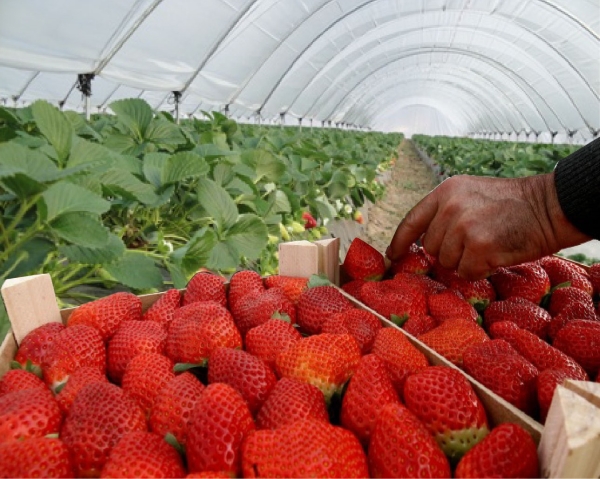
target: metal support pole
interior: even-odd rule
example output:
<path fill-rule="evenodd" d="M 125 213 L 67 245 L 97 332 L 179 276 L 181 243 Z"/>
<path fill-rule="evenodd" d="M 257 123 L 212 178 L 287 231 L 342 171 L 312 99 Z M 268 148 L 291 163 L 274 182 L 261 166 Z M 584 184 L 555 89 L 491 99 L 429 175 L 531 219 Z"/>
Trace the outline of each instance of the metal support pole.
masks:
<path fill-rule="evenodd" d="M 94 73 L 87 73 L 85 74 L 79 74 L 77 80 L 77 89 L 81 92 L 85 99 L 85 110 L 86 120 L 89 121 L 91 117 L 91 96 L 92 92 L 91 83 L 95 76 Z"/>
<path fill-rule="evenodd" d="M 180 125 L 180 103 L 182 95 L 183 94 L 179 91 L 173 91 L 174 104 L 175 108 L 175 115 L 176 123 Z"/>
<path fill-rule="evenodd" d="M 280 128 L 283 129 L 285 121 L 285 112 L 281 112 L 280 115 Z"/>
<path fill-rule="evenodd" d="M 551 143 L 554 144 L 555 140 L 556 135 L 557 137 L 558 131 L 552 131 L 550 132 L 551 134 L 551 139 L 552 137 Z"/>
<path fill-rule="evenodd" d="M 227 104 L 226 104 L 224 108 L 224 113 L 227 118 L 230 118 L 230 113 L 229 106 L 231 105 Z"/>
<path fill-rule="evenodd" d="M 301 117 L 299 119 L 298 117 L 299 128 L 300 133 L 302 130 L 302 124 L 303 118 Z"/>

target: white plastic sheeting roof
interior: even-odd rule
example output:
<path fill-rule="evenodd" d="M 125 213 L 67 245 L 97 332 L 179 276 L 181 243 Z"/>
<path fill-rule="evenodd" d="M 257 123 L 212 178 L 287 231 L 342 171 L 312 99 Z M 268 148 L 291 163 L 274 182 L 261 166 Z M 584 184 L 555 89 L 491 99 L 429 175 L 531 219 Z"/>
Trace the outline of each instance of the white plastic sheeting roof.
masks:
<path fill-rule="evenodd" d="M 190 115 L 213 109 L 227 110 L 234 118 L 293 118 L 426 133 L 477 134 L 539 134 L 585 141 L 600 131 L 600 3 L 596 0 L 120 0 L 1 0 L 0 5 L 0 97 L 9 106 L 25 104 L 41 97 L 69 108 L 83 110 L 85 103 L 77 86 L 77 74 L 93 73 L 91 105 L 102 112 L 112 100 L 140 96 L 157 109 L 173 110 L 174 92 L 181 92 L 180 113 Z"/>

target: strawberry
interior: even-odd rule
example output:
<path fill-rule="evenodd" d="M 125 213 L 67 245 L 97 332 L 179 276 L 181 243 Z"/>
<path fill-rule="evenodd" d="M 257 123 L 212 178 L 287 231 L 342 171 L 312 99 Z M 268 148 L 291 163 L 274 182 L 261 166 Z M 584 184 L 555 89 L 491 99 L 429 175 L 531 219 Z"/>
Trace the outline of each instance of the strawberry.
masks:
<path fill-rule="evenodd" d="M 484 279 L 473 281 L 467 280 L 456 275 L 452 277 L 449 281 L 448 287 L 457 291 L 479 312 L 483 311 L 493 302 L 497 300 L 495 290 L 492 284 L 488 279 Z"/>
<path fill-rule="evenodd" d="M 442 450 L 425 426 L 411 411 L 401 404 L 392 402 L 382 408 L 376 420 L 368 450 L 368 457 L 370 474 L 372 478 L 445 477 L 451 477 L 451 469 L 447 458 Z"/>
<path fill-rule="evenodd" d="M 415 337 L 422 335 L 438 326 L 439 324 L 433 316 L 427 315 L 417 316 L 413 315 L 404 322 L 402 329 L 407 333 Z"/>
<path fill-rule="evenodd" d="M 594 293 L 593 286 L 589 278 L 587 271 L 582 267 L 572 262 L 556 256 L 545 256 L 539 260 L 539 263 L 549 276 L 552 287 L 569 282 L 570 286 L 580 289 L 590 296 Z"/>
<path fill-rule="evenodd" d="M 183 306 L 196 302 L 203 301 L 213 301 L 218 303 L 225 307 L 227 306 L 226 279 L 220 275 L 207 271 L 200 271 L 193 276 L 188 283 L 185 291 L 183 295 Z"/>
<path fill-rule="evenodd" d="M 163 326 L 160 323 L 152 321 L 123 321 L 108 343 L 107 352 L 107 373 L 113 382 L 120 384 L 127 365 L 132 358 L 138 354 L 148 352 L 163 353 L 166 345 L 167 333 Z"/>
<path fill-rule="evenodd" d="M 595 319 L 594 303 L 591 296 L 581 289 L 570 286 L 556 289 L 552 292 L 548 306 L 548 311 L 553 317 L 566 311 L 571 310 L 576 307 L 580 310 L 576 313 L 582 315 L 577 319 Z"/>
<path fill-rule="evenodd" d="M 256 429 L 275 429 L 306 418 L 311 418 L 317 421 L 330 422 L 324 397 L 321 391 L 311 384 L 292 378 L 282 378 L 276 384 L 258 412 L 256 419 Z"/>
<path fill-rule="evenodd" d="M 205 471 L 201 472 L 189 473 L 185 476 L 188 479 L 196 478 L 200 479 L 204 478 L 209 479 L 219 479 L 217 478 L 226 479 L 231 479 L 231 475 L 225 471 Z"/>
<path fill-rule="evenodd" d="M 62 323 L 54 322 L 50 322 L 38 327 L 30 332 L 22 339 L 14 359 L 16 362 L 20 363 L 23 368 L 26 368 L 29 360 L 33 368 L 32 371 L 37 375 L 41 377 L 41 370 L 45 355 L 56 337 L 65 327 Z"/>
<path fill-rule="evenodd" d="M 471 385 L 460 371 L 446 366 L 431 366 L 408 377 L 404 386 L 404 395 L 405 403 L 409 410 L 422 421 L 438 443 L 451 462 L 457 461 L 469 450 L 489 433 L 489 428 L 485 410 Z"/>
<path fill-rule="evenodd" d="M 459 318 L 446 320 L 445 322 L 418 337 L 419 340 L 444 357 L 455 365 L 462 368 L 464 352 L 470 347 L 474 345 L 484 343 L 490 339 L 484 329 L 475 322 L 469 319 L 463 319 Z"/>
<path fill-rule="evenodd" d="M 2 460 L 0 464 L 0 477 L 7 478 L 24 478 L 28 477 L 61 478 L 74 477 L 72 462 L 66 445 L 59 438 L 51 438 L 41 437 L 39 438 L 32 438 L 22 441 L 12 441 L 8 443 L 0 444 L 0 456 Z"/>
<path fill-rule="evenodd" d="M 358 344 L 362 354 L 368 353 L 372 347 L 376 334 L 382 327 L 380 319 L 375 315 L 369 311 L 357 308 L 352 308 L 331 316 L 323 323 L 322 330 L 323 333 L 343 334 L 349 334 L 354 337 Z"/>
<path fill-rule="evenodd" d="M 374 354 L 368 354 L 362 357 L 354 374 L 350 380 L 342 401 L 340 419 L 341 425 L 355 434 L 365 448 L 368 446 L 376 420 L 382 408 L 389 403 L 400 403 L 397 393 L 388 374 L 384 361 Z"/>
<path fill-rule="evenodd" d="M 402 273 L 420 274 L 424 275 L 428 274 L 431 268 L 431 265 L 427 257 L 424 253 L 421 247 L 413 243 L 410 247 L 408 253 L 398 260 L 393 262 L 390 267 L 391 274 Z"/>
<path fill-rule="evenodd" d="M 259 358 L 243 350 L 227 348 L 218 348 L 209 357 L 208 380 L 209 384 L 216 383 L 226 383 L 238 391 L 247 403 L 250 411 L 254 415 L 258 410 L 275 385 L 277 379 L 271 369 Z"/>
<path fill-rule="evenodd" d="M 81 389 L 88 384 L 99 382 L 109 383 L 107 377 L 96 367 L 85 366 L 78 369 L 72 374 L 70 376 L 66 384 L 56 396 L 57 402 L 63 413 L 67 414 L 75 398 Z"/>
<path fill-rule="evenodd" d="M 427 302 L 430 315 L 434 317 L 439 324 L 449 319 L 454 319 L 459 318 L 466 319 L 477 322 L 479 316 L 474 307 L 463 298 L 462 294 L 452 289 L 445 289 L 447 290 L 432 294 L 427 297 Z"/>
<path fill-rule="evenodd" d="M 444 267 L 436 260 L 432 261 L 431 275 L 433 278 L 447 287 L 452 287 L 453 282 L 460 278 L 456 270 L 450 269 Z"/>
<path fill-rule="evenodd" d="M 352 303 L 333 286 L 316 286 L 303 291 L 297 303 L 297 322 L 301 329 L 309 334 L 320 334 L 322 325 L 326 321 L 328 317 L 336 313 L 344 311 L 353 307 Z"/>
<path fill-rule="evenodd" d="M 371 352 L 381 358 L 384 362 L 395 389 L 401 398 L 405 381 L 408 376 L 424 369 L 429 366 L 428 360 L 408 339 L 401 331 L 393 327 L 379 329 L 376 337 Z"/>
<path fill-rule="evenodd" d="M 235 325 L 230 312 L 226 308 L 215 302 L 207 301 L 193 303 L 179 309 L 176 313 L 169 329 L 165 351 L 167 356 L 177 363 L 185 363 L 201 365 L 205 364 L 212 352 L 219 347 L 242 348 L 241 334 Z"/>
<path fill-rule="evenodd" d="M 594 289 L 594 296 L 596 297 L 600 296 L 600 263 L 597 263 L 590 266 L 589 271 L 589 277 Z"/>
<path fill-rule="evenodd" d="M 288 299 L 294 304 L 296 304 L 302 293 L 307 287 L 308 282 L 308 278 L 277 275 L 272 275 L 264 278 L 263 283 L 267 289 L 274 288 L 280 288 Z"/>
<path fill-rule="evenodd" d="M 458 464 L 453 477 L 460 478 L 500 477 L 507 478 L 535 478 L 540 477 L 540 470 L 536 444 L 529 433 L 518 424 L 508 423 L 503 423 L 494 428 L 483 440 L 468 451 Z"/>
<path fill-rule="evenodd" d="M 76 308 L 70 315 L 67 321 L 67 326 L 82 325 L 92 326 L 99 331 L 104 341 L 109 340 L 116 331 L 121 322 L 128 320 L 138 320 L 142 319 L 142 308 L 141 299 L 132 293 L 126 292 L 117 292 L 110 295 L 84 304 Z"/>
<path fill-rule="evenodd" d="M 14 369 L 8 371 L 0 380 L 0 397 L 4 395 L 12 392 L 30 389 L 42 389 L 46 391 L 47 387 L 41 379 L 33 373 L 22 369 Z"/>
<path fill-rule="evenodd" d="M 554 341 L 559 331 L 567 324 L 574 320 L 583 319 L 583 320 L 600 321 L 600 318 L 597 317 L 595 313 L 591 316 L 588 309 L 580 303 L 576 303 L 573 307 L 565 310 L 552 318 L 548 330 L 548 335 L 550 342 Z"/>
<path fill-rule="evenodd" d="M 238 301 L 248 294 L 256 294 L 264 291 L 265 287 L 262 278 L 257 272 L 249 270 L 244 270 L 236 272 L 232 275 L 229 282 L 228 297 L 228 302 L 229 310 L 234 314 L 236 314 Z"/>
<path fill-rule="evenodd" d="M 275 370 L 275 361 L 278 354 L 303 337 L 290 322 L 283 319 L 272 319 L 254 328 L 253 328 L 246 334 L 245 341 L 245 348 L 247 352 L 261 359 L 273 370 Z"/>
<path fill-rule="evenodd" d="M 336 335 L 324 333 L 316 335 L 305 337 L 293 344 L 277 356 L 276 363 L 276 371 L 279 377 L 294 378 L 314 385 L 322 391 L 328 404 L 334 394 L 341 393 L 343 386 L 352 375 L 360 359 L 360 350 L 355 340 L 349 335 Z"/>
<path fill-rule="evenodd" d="M 315 218 L 308 212 L 307 213 L 306 211 L 302 213 L 302 219 L 305 221 L 304 226 L 305 229 L 311 229 L 317 226 L 317 222 Z"/>
<path fill-rule="evenodd" d="M 552 318 L 547 311 L 531 301 L 518 297 L 513 297 L 507 300 L 496 301 L 487 308 L 484 313 L 484 327 L 487 331 L 493 323 L 504 321 L 512 321 L 518 326 L 529 331 L 543 339 L 547 337 L 548 329 Z"/>
<path fill-rule="evenodd" d="M 359 280 L 352 280 L 342 285 L 342 289 L 351 296 L 355 298 L 359 301 L 363 301 L 362 300 L 360 293 L 362 286 L 367 282 L 364 280 L 357 279 Z"/>
<path fill-rule="evenodd" d="M 573 320 L 558 331 L 553 343 L 554 347 L 572 358 L 585 369 L 590 378 L 596 377 L 600 368 L 600 321 L 578 320 Z"/>
<path fill-rule="evenodd" d="M 282 290 L 278 288 L 271 288 L 256 294 L 247 295 L 238 302 L 234 319 L 235 323 L 243 337 L 253 328 L 262 324 L 274 317 L 285 317 L 289 318 L 292 324 L 296 324 L 296 306 L 287 298 Z"/>
<path fill-rule="evenodd" d="M 539 410 L 540 422 L 544 425 L 554 394 L 555 390 L 558 385 L 562 385 L 565 380 L 570 379 L 578 380 L 574 375 L 563 369 L 545 369 L 538 374 L 536 385 L 537 393 L 537 397 L 539 405 Z"/>
<path fill-rule="evenodd" d="M 83 387 L 75 399 L 66 418 L 62 427 L 60 437 L 67 446 L 74 464 L 75 477 L 99 477 L 112 448 L 129 431 L 146 431 L 147 427 L 143 412 L 133 399 L 117 386 L 109 383 L 96 382 Z"/>
<path fill-rule="evenodd" d="M 162 387 L 166 385 L 175 375 L 173 371 L 174 364 L 172 360 L 162 354 L 156 353 L 140 353 L 129 361 L 122 380 L 122 388 L 124 392 L 128 393 L 131 398 L 135 400 L 145 413 L 149 415 L 154 399 Z"/>
<path fill-rule="evenodd" d="M 365 284 L 361 289 L 361 297 L 363 302 L 368 306 L 389 320 L 400 326 L 408 319 L 413 316 L 420 316 L 428 314 L 426 298 L 423 285 L 406 284 L 395 279 L 376 282 L 370 282 Z"/>
<path fill-rule="evenodd" d="M 338 477 L 342 478 L 369 477 L 366 456 L 358 440 L 349 430 L 309 418 L 297 421 L 273 430 L 264 429 L 251 432 L 244 441 L 242 447 L 242 465 L 243 477 Z"/>
<path fill-rule="evenodd" d="M 547 369 L 557 369 L 566 371 L 578 380 L 587 380 L 588 376 L 584 369 L 572 358 L 556 348 L 547 343 L 532 333 L 519 327 L 515 323 L 508 321 L 503 321 L 492 324 L 489 331 L 490 335 L 493 339 L 503 339 L 510 343 L 518 352 L 535 366 L 540 371 Z"/>
<path fill-rule="evenodd" d="M 70 375 L 79 368 L 85 366 L 97 367 L 104 375 L 106 371 L 106 351 L 105 344 L 98 330 L 85 324 L 78 324 L 66 328 L 57 335 L 44 357 L 43 371 L 44 381 L 54 392 L 67 381 Z"/>
<path fill-rule="evenodd" d="M 175 312 L 181 305 L 181 292 L 176 289 L 169 289 L 155 302 L 145 311 L 142 319 L 146 321 L 154 321 L 164 326 L 168 326 L 172 320 Z"/>
<path fill-rule="evenodd" d="M 191 414 L 205 388 L 203 384 L 190 372 L 184 372 L 172 378 L 159 390 L 153 401 L 149 418 L 149 429 L 163 438 L 168 432 L 172 434 L 180 445 L 185 446 Z"/>
<path fill-rule="evenodd" d="M 539 370 L 523 357 L 507 342 L 501 339 L 495 339 L 469 347 L 463 354 L 463 369 L 471 376 L 510 403 L 532 417 L 536 411 L 536 382 Z"/>
<path fill-rule="evenodd" d="M 543 298 L 550 290 L 550 280 L 545 270 L 536 262 L 530 262 L 506 268 L 499 268 L 489 278 L 495 289 L 499 299 L 506 299 L 516 296 L 524 298 L 534 303 L 539 305 Z"/>
<path fill-rule="evenodd" d="M 61 411 L 52 394 L 48 389 L 36 388 L 10 392 L 0 397 L 0 443 L 17 440 L 33 438 L 58 433 L 63 419 Z"/>
<path fill-rule="evenodd" d="M 353 280 L 360 279 L 370 281 L 378 281 L 382 279 L 386 271 L 384 256 L 372 246 L 359 238 L 354 238 L 348 248 L 342 267 L 345 273 Z"/>
<path fill-rule="evenodd" d="M 176 478 L 184 477 L 186 473 L 179 453 L 161 437 L 150 432 L 132 431 L 125 434 L 113 447 L 102 471 L 102 478 L 130 478 L 153 477 Z"/>
<path fill-rule="evenodd" d="M 192 412 L 188 432 L 186 448 L 189 472 L 216 471 L 225 471 L 233 477 L 240 476 L 242 471 L 241 462 L 241 445 L 244 438 L 249 432 L 255 429 L 253 419 L 246 403 L 240 393 L 227 384 L 215 383 L 207 386 L 200 397 L 196 406 Z"/>

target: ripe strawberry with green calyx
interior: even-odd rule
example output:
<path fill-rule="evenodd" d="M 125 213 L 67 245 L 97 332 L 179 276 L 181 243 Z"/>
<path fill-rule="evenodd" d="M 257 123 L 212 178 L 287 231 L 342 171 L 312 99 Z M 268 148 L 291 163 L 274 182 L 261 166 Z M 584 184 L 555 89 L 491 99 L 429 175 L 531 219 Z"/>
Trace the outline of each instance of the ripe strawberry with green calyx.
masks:
<path fill-rule="evenodd" d="M 345 334 L 349 334 L 355 338 L 361 350 L 361 354 L 366 354 L 371 350 L 376 334 L 382 327 L 380 319 L 375 315 L 369 311 L 357 308 L 352 308 L 335 314 L 327 319 L 322 326 L 322 333 Z"/>
<path fill-rule="evenodd" d="M 108 383 L 108 378 L 98 368 L 94 367 L 85 366 L 78 369 L 70 375 L 69 379 L 65 385 L 56 396 L 56 400 L 63 413 L 67 414 L 75 398 L 79 392 L 85 386 L 97 382 L 101 382 Z"/>
<path fill-rule="evenodd" d="M 552 319 L 550 313 L 538 305 L 526 299 L 518 297 L 512 297 L 506 300 L 496 301 L 487 308 L 484 313 L 484 319 L 483 326 L 488 331 L 492 324 L 503 321 L 512 321 L 518 326 L 529 331 L 543 339 L 547 339 L 548 330 Z"/>
<path fill-rule="evenodd" d="M 402 329 L 407 333 L 415 337 L 417 337 L 433 329 L 439 325 L 437 321 L 433 316 L 429 315 L 423 315 L 421 316 L 413 316 L 407 319 L 402 326 Z"/>
<path fill-rule="evenodd" d="M 567 355 L 573 358 L 586 371 L 590 378 L 595 378 L 600 370 L 600 321 L 578 320 L 569 321 L 557 334 L 553 342 L 553 346 Z"/>
<path fill-rule="evenodd" d="M 302 218 L 304 221 L 304 228 L 307 229 L 311 229 L 317 226 L 317 222 L 315 218 L 311 215 L 312 214 L 306 211 L 302 213 Z"/>
<path fill-rule="evenodd" d="M 245 348 L 247 352 L 261 359 L 273 370 L 275 370 L 275 361 L 278 354 L 303 337 L 294 326 L 285 318 L 280 319 L 272 319 L 248 331 L 245 338 Z"/>
<path fill-rule="evenodd" d="M 507 401 L 530 416 L 534 416 L 537 410 L 537 396 L 536 385 L 539 372 L 531 363 L 522 356 L 506 341 L 499 339 L 495 339 L 469 347 L 463 354 L 463 368 L 468 374 Z"/>
<path fill-rule="evenodd" d="M 42 378 L 42 367 L 45 356 L 55 338 L 65 327 L 62 323 L 56 322 L 51 322 L 40 326 L 28 333 L 21 342 L 15 356 L 13 364 L 16 363 L 20 364 L 22 368 L 29 370 L 38 376 Z"/>
<path fill-rule="evenodd" d="M 46 384 L 34 373 L 21 369 L 12 369 L 5 374 L 0 380 L 0 397 L 12 392 L 30 389 L 40 389 L 47 390 Z"/>
<path fill-rule="evenodd" d="M 326 402 L 329 404 L 334 394 L 340 394 L 344 385 L 353 374 L 360 359 L 360 350 L 356 341 L 351 335 L 321 334 L 304 337 L 279 354 L 276 360 L 276 371 L 279 377 L 295 378 L 315 386 L 323 392 Z"/>
<path fill-rule="evenodd" d="M 186 449 L 189 473 L 208 471 L 225 471 L 233 477 L 240 477 L 242 470 L 242 462 L 241 448 L 242 442 L 249 432 L 255 429 L 254 421 L 246 403 L 240 393 L 230 386 L 222 383 L 214 383 L 207 386 L 200 397 L 196 406 L 192 412 L 188 430 Z"/>
<path fill-rule="evenodd" d="M 262 324 L 275 317 L 285 317 L 289 318 L 292 324 L 296 324 L 296 306 L 285 295 L 282 289 L 278 288 L 271 288 L 255 294 L 247 295 L 237 303 L 236 312 L 233 317 L 236 325 L 243 338 L 253 328 Z"/>
<path fill-rule="evenodd" d="M 539 264 L 547 273 L 550 279 L 551 287 L 555 287 L 562 284 L 569 283 L 570 286 L 580 289 L 590 296 L 593 296 L 594 289 L 588 273 L 584 268 L 572 262 L 556 256 L 545 256 L 539 260 Z"/>
<path fill-rule="evenodd" d="M 142 308 L 141 299 L 137 296 L 128 292 L 117 292 L 110 295 L 84 304 L 78 307 L 72 312 L 67 321 L 67 326 L 82 325 L 92 326 L 99 331 L 104 341 L 109 340 L 116 331 L 121 322 L 128 320 L 138 320 L 142 319 Z"/>
<path fill-rule="evenodd" d="M 424 275 L 428 274 L 431 269 L 431 263 L 421 247 L 413 243 L 410 247 L 408 253 L 398 260 L 392 262 L 390 266 L 390 270 L 393 274 L 400 273 L 406 273 Z"/>
<path fill-rule="evenodd" d="M 491 477 L 514 478 L 535 478 L 540 477 L 540 470 L 536 444 L 529 433 L 518 424 L 510 423 L 504 423 L 495 427 L 483 440 L 468 451 L 458 464 L 454 473 L 454 478 L 472 478 Z"/>
<path fill-rule="evenodd" d="M 181 307 L 181 292 L 176 289 L 169 289 L 155 302 L 147 309 L 142 318 L 145 321 L 151 321 L 156 322 L 166 327 L 168 327 L 174 316 L 175 311 Z"/>
<path fill-rule="evenodd" d="M 334 286 L 326 285 L 309 287 L 302 293 L 297 304 L 297 323 L 302 331 L 311 334 L 319 334 L 323 323 L 331 316 L 336 313 L 341 312 L 354 307 L 350 301 Z"/>
<path fill-rule="evenodd" d="M 27 477 L 61 478 L 74 477 L 72 462 L 66 445 L 58 438 L 39 437 L 20 441 L 12 441 L 8 443 L 0 444 L 0 477 L 10 478 Z"/>
<path fill-rule="evenodd" d="M 368 354 L 362 357 L 354 374 L 350 380 L 342 401 L 340 420 L 341 425 L 355 434 L 365 448 L 368 446 L 376 420 L 382 408 L 389 403 L 400 403 L 399 399 L 388 373 L 384 361 L 375 354 Z"/>
<path fill-rule="evenodd" d="M 237 312 L 238 302 L 245 296 L 249 294 L 255 295 L 265 290 L 263 280 L 257 272 L 250 270 L 241 270 L 232 275 L 229 282 L 229 287 L 227 295 L 229 309 L 234 316 Z"/>
<path fill-rule="evenodd" d="M 406 407 L 422 421 L 438 443 L 451 462 L 456 463 L 469 450 L 483 439 L 490 432 L 485 410 L 483 405 L 465 376 L 458 370 L 445 366 L 432 366 L 409 376 L 406 380 L 404 388 L 404 398 Z"/>
<path fill-rule="evenodd" d="M 113 447 L 102 471 L 102 478 L 130 478 L 153 477 L 184 477 L 186 474 L 180 454 L 160 436 L 149 432 L 137 431 L 131 431 L 124 435 Z"/>
<path fill-rule="evenodd" d="M 203 270 L 196 273 L 189 281 L 183 294 L 183 306 L 196 302 L 203 301 L 213 301 L 218 303 L 225 307 L 227 306 L 226 279 L 222 276 L 207 270 Z"/>
<path fill-rule="evenodd" d="M 577 316 L 570 316 L 574 319 L 595 319 L 594 303 L 591 296 L 581 289 L 570 286 L 565 286 L 553 290 L 548 303 L 547 310 L 553 317 L 564 312 L 570 312 L 577 307 Z"/>
<path fill-rule="evenodd" d="M 353 280 L 360 279 L 370 281 L 378 281 L 382 279 L 386 272 L 386 268 L 384 256 L 372 246 L 359 238 L 354 238 L 351 243 L 347 251 L 342 267 L 346 274 Z"/>
<path fill-rule="evenodd" d="M 447 286 L 461 293 L 465 300 L 471 304 L 479 312 L 483 311 L 492 303 L 496 300 L 496 293 L 492 284 L 488 279 L 484 279 L 473 281 L 467 280 L 456 275 L 456 276 L 451 277 Z"/>
<path fill-rule="evenodd" d="M 308 278 L 302 277 L 296 277 L 280 275 L 272 275 L 264 278 L 263 283 L 267 289 L 274 288 L 279 288 L 283 291 L 285 295 L 292 303 L 296 304 L 302 293 L 307 287 L 308 283 Z"/>
<path fill-rule="evenodd" d="M 413 283 L 406 283 L 393 279 L 376 282 L 367 282 L 361 289 L 361 297 L 363 302 L 382 316 L 400 326 L 409 318 L 413 316 L 420 316 L 428 314 L 427 302 L 424 287 Z"/>
<path fill-rule="evenodd" d="M 336 426 L 309 418 L 297 421 L 273 430 L 257 430 L 249 433 L 242 445 L 242 469 L 244 477 L 338 477 L 343 478 L 368 477 L 367 459 L 363 449 L 358 440 L 351 432 Z"/>
<path fill-rule="evenodd" d="M 408 409 L 400 403 L 389 403 L 382 408 L 375 424 L 368 450 L 368 457 L 370 474 L 372 478 L 407 477 L 451 477 L 451 470 L 449 462 L 441 448 L 421 421 Z"/>
<path fill-rule="evenodd" d="M 481 320 L 475 308 L 468 302 L 464 298 L 460 292 L 452 289 L 445 289 L 445 290 L 432 294 L 427 297 L 427 302 L 430 315 L 434 317 L 439 324 L 449 319 L 457 319 L 455 318 L 467 319 L 481 324 Z"/>
<path fill-rule="evenodd" d="M 509 267 L 497 269 L 489 278 L 496 291 L 497 295 L 499 299 L 507 299 L 515 296 L 524 298 L 538 305 L 540 304 L 542 300 L 550 291 L 551 284 L 548 275 L 538 262 L 530 262 Z"/>

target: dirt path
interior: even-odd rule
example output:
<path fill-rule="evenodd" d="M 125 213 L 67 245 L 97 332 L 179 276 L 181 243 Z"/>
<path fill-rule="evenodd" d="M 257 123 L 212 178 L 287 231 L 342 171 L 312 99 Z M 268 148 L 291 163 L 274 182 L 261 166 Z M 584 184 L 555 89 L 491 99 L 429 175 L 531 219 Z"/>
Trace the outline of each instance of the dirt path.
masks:
<path fill-rule="evenodd" d="M 434 175 L 427 165 L 420 159 L 411 140 L 404 139 L 399 148 L 399 156 L 391 171 L 391 178 L 386 184 L 385 196 L 369 209 L 367 226 L 363 239 L 383 253 L 386 249 L 396 229 L 399 222 L 410 209 L 422 198 L 436 186 Z"/>

